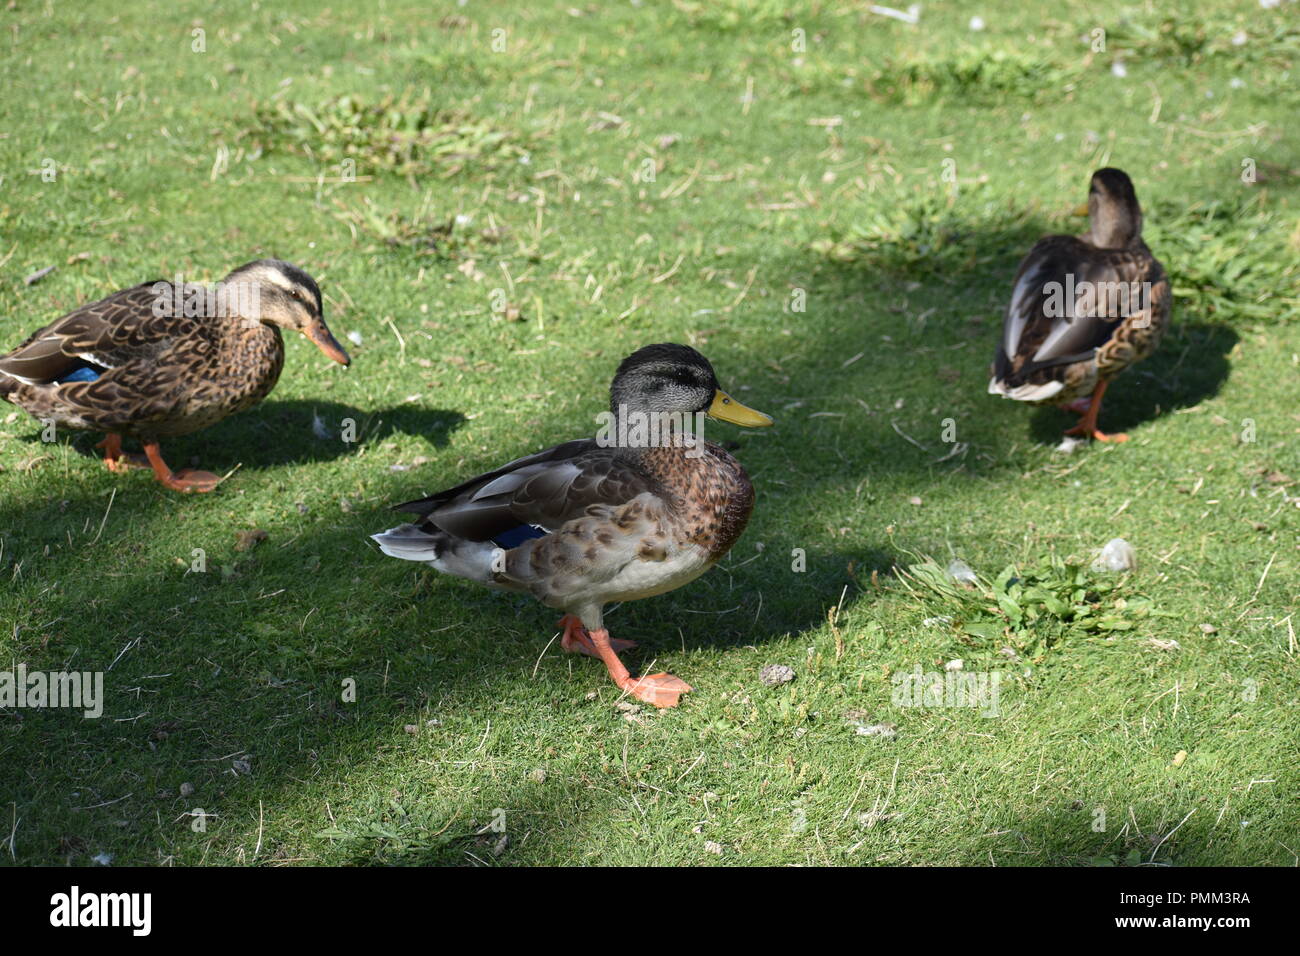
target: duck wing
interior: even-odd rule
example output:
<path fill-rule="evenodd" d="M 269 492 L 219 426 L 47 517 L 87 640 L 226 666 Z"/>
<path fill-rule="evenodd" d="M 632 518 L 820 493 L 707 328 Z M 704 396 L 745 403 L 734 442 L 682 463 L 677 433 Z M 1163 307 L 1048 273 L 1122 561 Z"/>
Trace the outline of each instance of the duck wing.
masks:
<path fill-rule="evenodd" d="M 627 504 L 645 492 L 660 493 L 659 483 L 636 467 L 635 463 L 616 449 L 600 446 L 594 438 L 568 442 L 516 460 L 445 491 L 397 506 L 397 510 L 422 516 L 427 523 L 458 538 L 478 542 L 496 541 L 530 527 L 546 534 L 575 519 L 589 515 L 594 507 L 617 508 Z"/>
<path fill-rule="evenodd" d="M 68 382 L 57 389 L 57 404 L 70 414 L 107 429 L 164 415 L 178 389 L 183 388 L 193 371 L 215 346 L 202 323 L 191 316 L 154 314 L 161 296 L 170 295 L 171 283 L 161 280 L 140 284 L 74 310 L 36 332 L 15 349 L 0 358 L 0 374 L 31 386 L 53 386 Z"/>
<path fill-rule="evenodd" d="M 1024 384 L 1035 372 L 1089 359 L 1116 334 L 1122 320 L 1143 307 L 1143 283 L 1153 280 L 1158 267 L 1143 244 L 1123 249 L 1101 249 L 1073 236 L 1050 236 L 1039 241 L 1020 265 L 1003 329 L 1003 335 L 995 360 L 995 379 L 1011 387 Z"/>
<path fill-rule="evenodd" d="M 154 358 L 163 346 L 196 324 L 193 319 L 154 316 L 154 305 L 159 299 L 161 286 L 171 287 L 161 280 L 141 284 L 76 309 L 34 333 L 17 348 L 0 358 L 0 371 L 30 384 L 52 384 L 89 363 L 104 369 L 114 368 L 136 359 Z"/>

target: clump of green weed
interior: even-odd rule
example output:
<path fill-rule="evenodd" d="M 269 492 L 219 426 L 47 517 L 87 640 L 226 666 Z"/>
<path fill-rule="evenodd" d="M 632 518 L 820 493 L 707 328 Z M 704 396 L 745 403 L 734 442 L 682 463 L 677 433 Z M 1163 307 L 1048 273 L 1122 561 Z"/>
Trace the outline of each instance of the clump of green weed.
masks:
<path fill-rule="evenodd" d="M 1170 275 L 1175 302 L 1175 320 L 1181 312 L 1224 319 L 1293 320 L 1300 311 L 1300 268 L 1296 254 L 1297 220 L 1268 208 L 1259 194 L 1189 206 L 1158 204 L 1147 216 L 1143 235 Z"/>
<path fill-rule="evenodd" d="M 1108 52 L 1122 58 L 1159 60 L 1184 66 L 1196 65 L 1212 58 L 1233 59 L 1245 64 L 1266 65 L 1285 70 L 1293 66 L 1300 55 L 1300 26 L 1281 17 L 1249 18 L 1211 14 L 1207 16 L 1166 16 L 1158 20 L 1151 18 L 1124 19 L 1108 31 L 1106 38 Z"/>
<path fill-rule="evenodd" d="M 969 48 L 937 55 L 929 54 L 888 60 L 867 82 L 868 93 L 881 100 L 911 102 L 932 98 L 959 96 L 968 101 L 1018 96 L 1032 101 L 1044 95 L 1057 96 L 1071 86 L 1081 72 L 1079 67 L 1068 66 L 1040 55 L 1015 51 Z"/>
<path fill-rule="evenodd" d="M 931 609 L 936 599 L 943 609 L 939 619 L 949 626 L 962 644 L 992 656 L 1009 647 L 1020 657 L 1033 661 L 1071 639 L 1106 637 L 1133 629 L 1154 616 L 1163 616 L 1149 599 L 1138 595 L 1124 596 L 1128 576 L 1094 571 L 1052 556 L 1022 570 L 1009 564 L 992 582 L 974 574 L 973 580 L 959 581 L 931 558 L 899 570 L 899 581 Z"/>
<path fill-rule="evenodd" d="M 390 95 L 374 102 L 345 94 L 315 105 L 279 100 L 258 109 L 252 135 L 263 140 L 267 149 L 281 148 L 307 156 L 323 164 L 339 165 L 350 159 L 356 163 L 355 175 L 381 171 L 405 175 L 437 174 L 450 178 L 466 169 L 489 170 L 528 160 L 529 150 L 518 134 L 460 109 L 445 108 L 434 103 L 430 94 L 407 91 L 400 96 Z"/>

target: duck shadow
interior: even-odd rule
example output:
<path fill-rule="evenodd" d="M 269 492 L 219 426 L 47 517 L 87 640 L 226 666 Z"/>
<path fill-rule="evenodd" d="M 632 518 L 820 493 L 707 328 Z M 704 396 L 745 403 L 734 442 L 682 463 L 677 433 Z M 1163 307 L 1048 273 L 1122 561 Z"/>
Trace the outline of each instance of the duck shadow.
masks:
<path fill-rule="evenodd" d="M 815 549 L 794 558 L 791 548 L 775 540 L 760 553 L 749 553 L 744 544 L 695 582 L 655 599 L 612 605 L 606 609 L 606 624 L 614 637 L 637 640 L 639 647 L 622 655 L 630 667 L 649 667 L 657 653 L 716 652 L 744 646 L 759 649 L 788 637 L 799 639 L 826 626 L 828 613 L 840 605 L 842 613 L 874 598 L 870 581 L 888 576 L 902 556 L 868 545 L 859 550 Z"/>
<path fill-rule="evenodd" d="M 220 473 L 242 462 L 246 467 L 263 468 L 330 461 L 355 452 L 361 442 L 371 443 L 399 434 L 424 438 L 433 448 L 446 447 L 453 432 L 468 420 L 457 410 L 426 408 L 413 403 L 368 411 L 333 401 L 295 399 L 266 401 L 254 409 L 226 419 L 202 431 L 161 442 L 164 455 L 173 468 L 192 463 Z M 76 437 L 72 446 L 84 457 L 99 457 L 100 451 L 94 447 L 100 436 L 86 431 Z M 39 429 L 27 437 L 40 441 Z M 135 450 L 133 441 L 126 441 L 128 451 Z"/>
<path fill-rule="evenodd" d="M 1106 432 L 1124 432 L 1183 408 L 1194 406 L 1218 393 L 1228 379 L 1231 369 L 1228 357 L 1239 339 L 1238 334 L 1225 325 L 1201 321 L 1174 322 L 1158 350 L 1150 358 L 1121 374 L 1106 394 L 1098 424 Z M 1059 443 L 1063 430 L 1074 423 L 1075 417 L 1057 408 L 1046 406 L 1037 409 L 1031 420 L 1031 435 L 1035 440 L 1050 444 Z"/>

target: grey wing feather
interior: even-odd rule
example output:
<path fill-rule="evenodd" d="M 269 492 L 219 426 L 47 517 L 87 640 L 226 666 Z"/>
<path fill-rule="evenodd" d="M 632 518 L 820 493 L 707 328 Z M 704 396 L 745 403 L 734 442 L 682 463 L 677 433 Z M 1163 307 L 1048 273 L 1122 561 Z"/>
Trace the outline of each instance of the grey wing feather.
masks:
<path fill-rule="evenodd" d="M 446 491 L 398 506 L 398 510 L 422 515 L 434 526 L 466 540 L 486 541 L 524 523 L 552 530 L 575 518 L 585 516 L 593 505 L 622 506 L 643 492 L 656 490 L 655 483 L 614 450 L 600 447 L 593 439 L 569 442 L 517 460 Z"/>
<path fill-rule="evenodd" d="M 184 388 L 195 366 L 205 362 L 214 345 L 208 328 L 192 317 L 155 314 L 155 303 L 172 288 L 170 283 L 159 280 L 140 284 L 74 310 L 30 336 L 22 345 L 0 358 L 0 373 L 34 387 L 47 387 L 57 391 L 47 400 L 60 414 L 84 423 L 80 426 L 110 429 L 166 418 L 171 412 L 177 391 Z M 93 381 L 55 384 L 88 361 L 106 371 Z"/>
<path fill-rule="evenodd" d="M 36 332 L 14 350 L 0 358 L 0 371 L 32 384 L 50 384 L 89 361 L 106 368 L 114 368 L 138 357 L 145 357 L 157 351 L 158 345 L 173 338 L 193 325 L 193 320 L 182 318 L 159 318 L 153 314 L 153 304 L 157 299 L 157 281 L 139 285 L 78 308 Z"/>
<path fill-rule="evenodd" d="M 1004 339 L 996 362 L 999 377 L 1007 375 L 1014 368 L 1021 377 L 1043 368 L 1085 360 L 1112 337 L 1128 310 L 1110 307 L 1115 300 L 1109 295 L 1097 293 L 1144 280 L 1150 260 L 1147 250 L 1100 250 L 1074 237 L 1054 236 L 1040 240 L 1021 265 L 1004 327 Z M 1066 302 L 1063 295 L 1070 289 L 1071 276 L 1076 293 L 1074 301 Z"/>

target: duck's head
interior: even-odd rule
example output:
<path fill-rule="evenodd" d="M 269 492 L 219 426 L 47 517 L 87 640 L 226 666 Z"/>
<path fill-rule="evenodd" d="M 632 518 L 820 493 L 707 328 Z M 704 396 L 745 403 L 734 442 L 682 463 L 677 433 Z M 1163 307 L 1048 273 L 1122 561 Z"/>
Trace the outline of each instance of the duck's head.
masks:
<path fill-rule="evenodd" d="M 334 337 L 323 320 L 323 300 L 317 284 L 309 274 L 291 263 L 273 258 L 251 262 L 231 272 L 224 281 L 227 285 L 239 285 L 239 302 L 253 305 L 243 313 L 245 318 L 299 332 L 315 344 L 326 357 L 345 366 L 350 365 L 350 358 Z"/>
<path fill-rule="evenodd" d="M 1092 244 L 1101 248 L 1123 248 L 1141 235 L 1142 215 L 1133 184 L 1129 176 L 1118 168 L 1102 168 L 1092 175 L 1086 212 L 1090 220 L 1090 235 Z"/>
<path fill-rule="evenodd" d="M 612 411 L 618 417 L 621 407 L 637 412 L 691 415 L 702 411 L 712 418 L 747 427 L 771 426 L 774 422 L 771 418 L 738 402 L 719 388 L 715 372 L 706 358 L 693 348 L 677 344 L 657 344 L 641 348 L 623 360 L 616 373 L 610 389 Z"/>

